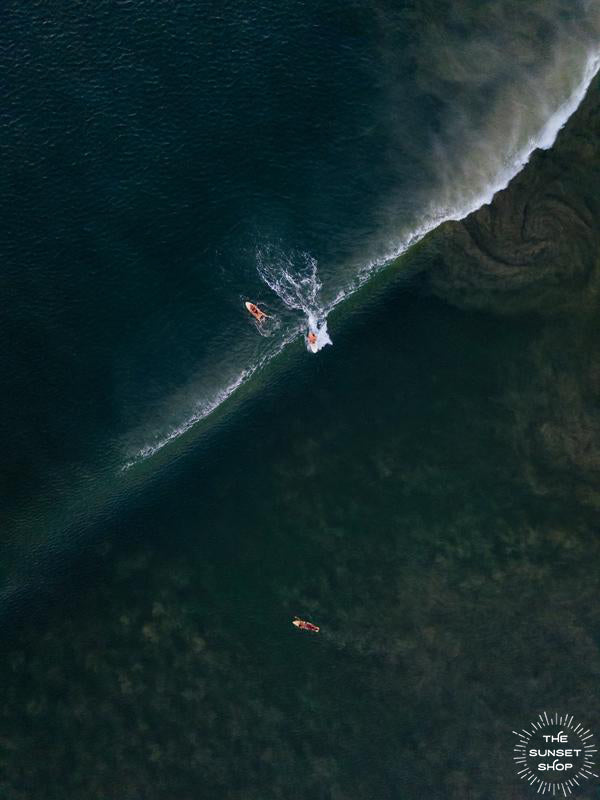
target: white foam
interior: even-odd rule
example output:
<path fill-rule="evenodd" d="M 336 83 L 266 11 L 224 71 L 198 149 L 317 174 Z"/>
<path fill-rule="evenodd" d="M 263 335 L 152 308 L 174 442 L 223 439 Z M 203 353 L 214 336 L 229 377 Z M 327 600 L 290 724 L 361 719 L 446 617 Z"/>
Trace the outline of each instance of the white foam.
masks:
<path fill-rule="evenodd" d="M 296 325 L 291 328 L 274 349 L 263 355 L 254 365 L 244 369 L 223 389 L 219 391 L 207 402 L 202 403 L 194 413 L 178 426 L 174 427 L 165 435 L 158 434 L 155 441 L 145 446 L 134 453 L 121 469 L 127 470 L 141 461 L 153 456 L 169 444 L 185 434 L 198 423 L 205 419 L 217 409 L 258 371 L 279 354 L 293 341 L 297 339 L 302 330 L 302 326 Z"/>
<path fill-rule="evenodd" d="M 328 332 L 326 319 L 319 320 L 311 314 L 308 315 L 308 327 L 310 332 L 316 334 L 316 340 L 312 346 L 307 342 L 307 350 L 314 353 L 318 352 L 324 347 L 328 345 L 332 345 L 332 342 Z"/>
<path fill-rule="evenodd" d="M 208 416 L 224 402 L 256 371 L 257 367 L 243 370 L 229 385 L 219 392 L 209 401 L 205 403 L 193 414 L 179 426 L 171 430 L 168 434 L 158 438 L 156 442 L 147 445 L 139 450 L 132 459 L 121 468 L 127 470 L 139 461 L 151 457 L 170 443 L 186 433 L 196 424 Z"/>
<path fill-rule="evenodd" d="M 268 247 L 258 249 L 256 254 L 257 270 L 261 278 L 280 299 L 286 308 L 303 312 L 306 317 L 306 326 L 309 332 L 316 335 L 316 341 L 313 346 L 307 342 L 307 349 L 314 354 L 326 346 L 333 345 L 327 329 L 326 318 L 327 312 L 321 300 L 321 291 L 322 285 L 319 279 L 316 259 L 307 253 L 294 251 L 286 252 L 272 245 Z"/>

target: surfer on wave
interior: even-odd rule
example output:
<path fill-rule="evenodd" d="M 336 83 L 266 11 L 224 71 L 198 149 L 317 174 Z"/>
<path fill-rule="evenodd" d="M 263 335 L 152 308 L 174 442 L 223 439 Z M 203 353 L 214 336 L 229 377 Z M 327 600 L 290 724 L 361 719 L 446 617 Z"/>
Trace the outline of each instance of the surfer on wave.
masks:
<path fill-rule="evenodd" d="M 326 345 L 331 345 L 331 340 L 328 334 L 325 320 L 317 321 L 310 317 L 309 318 L 308 332 L 305 339 L 307 348 L 311 353 L 316 353 Z"/>

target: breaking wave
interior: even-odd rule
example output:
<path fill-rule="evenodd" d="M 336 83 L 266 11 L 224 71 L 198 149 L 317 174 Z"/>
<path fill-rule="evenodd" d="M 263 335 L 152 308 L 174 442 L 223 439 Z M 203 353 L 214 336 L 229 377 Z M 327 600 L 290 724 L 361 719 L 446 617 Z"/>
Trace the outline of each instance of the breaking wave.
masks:
<path fill-rule="evenodd" d="M 528 162 L 533 152 L 538 149 L 548 150 L 552 147 L 560 131 L 582 102 L 592 81 L 600 69 L 600 50 L 588 54 L 580 80 L 572 87 L 566 99 L 553 110 L 549 109 L 547 118 L 539 130 L 533 133 L 521 144 L 513 148 L 505 158 L 491 157 L 486 147 L 486 169 L 473 169 L 472 164 L 480 161 L 472 152 L 469 158 L 470 169 L 467 180 L 459 180 L 457 175 L 442 174 L 436 193 L 436 201 L 431 203 L 422 216 L 422 220 L 396 241 L 390 243 L 383 253 L 369 261 L 358 271 L 356 280 L 349 286 L 339 292 L 329 308 L 334 307 L 363 284 L 374 272 L 395 260 L 430 232 L 445 222 L 461 220 L 484 205 L 489 204 L 496 193 L 506 188 L 510 182 Z M 470 184 L 471 192 L 458 191 L 453 187 L 466 185 Z M 440 162 L 444 161 L 440 152 Z"/>
<path fill-rule="evenodd" d="M 380 246 L 378 255 L 366 259 L 347 279 L 344 287 L 333 287 L 332 299 L 324 302 L 316 259 L 309 254 L 299 251 L 286 251 L 278 246 L 269 245 L 256 249 L 256 269 L 261 279 L 277 297 L 283 306 L 281 333 L 264 344 L 266 348 L 252 364 L 243 368 L 227 382 L 225 388 L 214 391 L 209 400 L 200 402 L 183 422 L 153 436 L 152 442 L 131 452 L 123 469 L 127 469 L 140 461 L 151 457 L 210 415 L 259 370 L 308 329 L 317 335 L 315 351 L 331 343 L 327 328 L 327 317 L 335 307 L 364 284 L 373 274 L 395 260 L 432 230 L 446 221 L 459 220 L 491 201 L 494 195 L 505 187 L 528 161 L 533 151 L 552 147 L 560 130 L 578 107 L 600 67 L 600 51 L 594 51 L 587 56 L 578 80 L 565 91 L 564 99 L 555 108 L 547 109 L 545 120 L 525 139 L 503 148 L 505 156 L 488 158 L 488 149 L 475 146 L 467 162 L 470 168 L 453 163 L 449 168 L 449 174 L 440 174 L 434 203 L 430 202 L 418 221 L 391 237 L 387 245 Z M 447 161 L 446 152 L 440 162 Z M 461 170 L 466 171 L 461 180 Z"/>
<path fill-rule="evenodd" d="M 166 435 L 158 436 L 156 441 L 147 445 L 138 451 L 134 457 L 123 465 L 122 469 L 127 470 L 137 462 L 153 456 L 171 442 L 183 435 L 195 425 L 214 411 L 234 393 L 244 382 L 248 380 L 258 367 L 243 370 L 231 383 L 209 400 L 198 407 L 196 411 L 179 426 L 172 429 Z"/>

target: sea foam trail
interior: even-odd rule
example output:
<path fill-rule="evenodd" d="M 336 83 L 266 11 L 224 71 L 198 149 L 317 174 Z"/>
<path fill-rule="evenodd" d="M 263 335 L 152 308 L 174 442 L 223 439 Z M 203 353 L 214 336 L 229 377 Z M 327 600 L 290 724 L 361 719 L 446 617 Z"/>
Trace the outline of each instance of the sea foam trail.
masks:
<path fill-rule="evenodd" d="M 316 259 L 307 253 L 293 251 L 286 253 L 272 246 L 256 250 L 257 270 L 262 280 L 279 298 L 287 309 L 300 311 L 305 314 L 307 327 L 316 337 L 312 352 L 318 351 L 332 343 L 328 333 L 326 319 L 327 313 L 321 301 L 321 293 L 322 285 L 319 279 Z"/>
<path fill-rule="evenodd" d="M 430 232 L 444 222 L 461 220 L 492 200 L 495 194 L 505 188 L 527 163 L 535 149 L 548 149 L 552 147 L 559 132 L 582 102 L 592 81 L 600 69 L 600 49 L 588 54 L 580 80 L 565 100 L 550 114 L 541 128 L 510 156 L 506 163 L 496 171 L 493 178 L 471 196 L 454 205 L 440 204 L 433 206 L 425 213 L 423 222 L 391 245 L 383 254 L 365 264 L 352 283 L 339 291 L 330 303 L 324 304 L 320 300 L 321 285 L 318 278 L 316 261 L 310 255 L 294 253 L 286 254 L 275 248 L 265 248 L 257 252 L 257 268 L 262 278 L 279 297 L 287 308 L 301 311 L 305 314 L 309 325 L 314 326 L 322 337 L 319 341 L 320 346 L 331 343 L 327 331 L 326 317 L 341 302 L 360 288 L 373 274 L 399 257 Z M 210 415 L 230 397 L 259 370 L 279 354 L 306 329 L 303 320 L 289 326 L 278 346 L 272 349 L 253 365 L 244 369 L 223 389 L 202 405 L 182 423 L 154 442 L 138 450 L 121 469 L 128 469 L 137 463 L 151 457 Z"/>

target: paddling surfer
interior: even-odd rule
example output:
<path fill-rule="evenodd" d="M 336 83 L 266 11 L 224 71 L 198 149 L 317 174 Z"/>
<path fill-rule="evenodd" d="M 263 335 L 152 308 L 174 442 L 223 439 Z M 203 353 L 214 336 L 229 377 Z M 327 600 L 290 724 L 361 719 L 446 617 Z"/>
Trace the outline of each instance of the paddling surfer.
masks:
<path fill-rule="evenodd" d="M 320 631 L 320 627 L 310 622 L 303 620 L 296 616 L 295 616 L 292 622 L 293 625 L 301 630 L 305 630 L 317 633 Z"/>
<path fill-rule="evenodd" d="M 245 306 L 249 313 L 260 323 L 261 323 L 268 318 L 268 315 L 254 304 L 250 302 L 246 302 Z"/>

